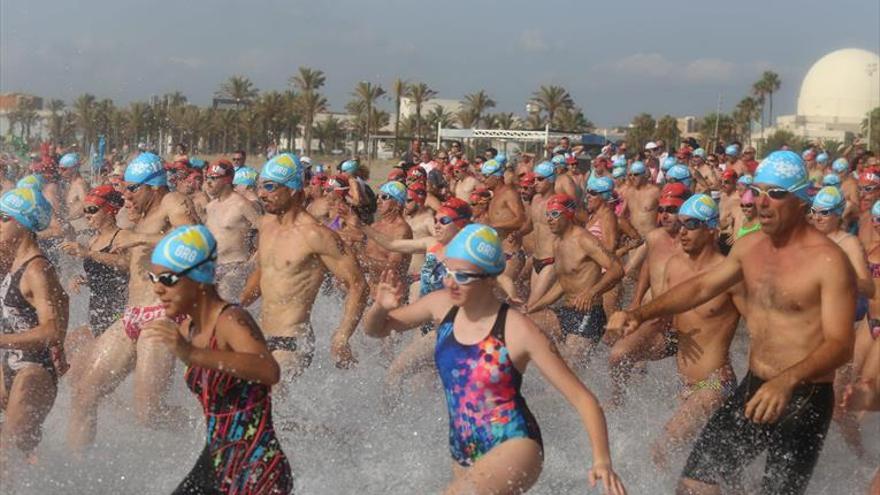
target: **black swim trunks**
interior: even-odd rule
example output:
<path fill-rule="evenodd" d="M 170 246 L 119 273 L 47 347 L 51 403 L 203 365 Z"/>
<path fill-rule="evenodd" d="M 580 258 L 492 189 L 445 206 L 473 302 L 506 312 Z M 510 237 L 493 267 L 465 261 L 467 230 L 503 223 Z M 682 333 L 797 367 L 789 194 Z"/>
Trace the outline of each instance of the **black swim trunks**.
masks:
<path fill-rule="evenodd" d="M 540 274 L 543 269 L 554 264 L 555 262 L 555 257 L 543 258 L 544 259 L 533 257 L 533 269 L 536 274 Z"/>
<path fill-rule="evenodd" d="M 684 468 L 683 477 L 709 484 L 723 483 L 736 486 L 740 474 L 746 465 L 766 449 L 768 453 L 760 493 L 771 494 L 800 494 L 805 491 L 822 448 L 832 418 L 834 399 L 832 383 L 817 383 L 796 387 L 785 410 L 777 422 L 770 424 L 757 424 L 745 417 L 745 405 L 765 381 L 749 372 L 732 395 L 712 416 L 698 438 Z"/>
<path fill-rule="evenodd" d="M 590 340 L 595 344 L 599 342 L 605 332 L 605 328 L 607 319 L 603 306 L 599 304 L 594 306 L 588 312 L 582 312 L 568 306 L 562 306 L 551 308 L 556 315 L 558 319 L 564 335 L 574 334 Z"/>

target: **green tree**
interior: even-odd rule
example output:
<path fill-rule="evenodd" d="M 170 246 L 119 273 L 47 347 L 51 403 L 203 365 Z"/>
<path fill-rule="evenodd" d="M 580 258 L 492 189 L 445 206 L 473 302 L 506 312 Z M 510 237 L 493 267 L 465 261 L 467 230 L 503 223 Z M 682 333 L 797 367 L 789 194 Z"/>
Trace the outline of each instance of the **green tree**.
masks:
<path fill-rule="evenodd" d="M 571 96 L 563 87 L 554 85 L 546 86 L 542 86 L 532 94 L 533 101 L 538 105 L 541 111 L 545 113 L 546 121 L 553 124 L 556 114 L 561 110 L 574 108 L 574 102 Z"/>
<path fill-rule="evenodd" d="M 259 91 L 247 77 L 239 75 L 235 75 L 230 77 L 227 81 L 223 82 L 215 94 L 217 97 L 234 100 L 237 111 L 240 107 L 249 105 L 252 101 L 258 95 Z"/>
<path fill-rule="evenodd" d="M 677 119 L 669 115 L 665 115 L 656 122 L 655 138 L 664 140 L 668 150 L 673 150 L 678 148 L 680 137 L 680 132 Z"/>
<path fill-rule="evenodd" d="M 758 103 L 758 109 L 760 113 L 761 128 L 762 132 L 761 136 L 763 141 L 764 135 L 765 122 L 764 115 L 764 110 L 766 106 L 767 96 L 769 92 L 766 81 L 764 79 L 760 79 L 753 84 L 752 89 L 752 94 Z"/>
<path fill-rule="evenodd" d="M 591 123 L 584 115 L 581 109 L 577 107 L 561 108 L 556 114 L 550 126 L 563 131 L 587 132 L 595 126 Z"/>
<path fill-rule="evenodd" d="M 385 94 L 385 90 L 380 85 L 365 81 L 361 81 L 356 85 L 352 95 L 354 98 L 347 107 L 351 109 L 356 116 L 359 131 L 362 132 L 361 136 L 364 141 L 368 155 L 371 153 L 371 148 L 369 138 L 371 131 L 377 129 L 376 124 L 379 120 L 376 110 L 376 102 Z"/>
<path fill-rule="evenodd" d="M 470 129 L 479 126 L 479 117 L 477 113 L 475 113 L 473 109 L 461 108 L 456 114 L 456 118 L 462 129 Z"/>
<path fill-rule="evenodd" d="M 416 109 L 416 135 L 417 139 L 422 140 L 422 108 L 425 103 L 436 96 L 437 92 L 432 89 L 425 82 L 410 83 L 408 97 L 412 99 Z"/>
<path fill-rule="evenodd" d="M 861 133 L 869 149 L 876 152 L 880 143 L 880 107 L 876 107 L 868 113 L 862 121 L 861 126 Z"/>
<path fill-rule="evenodd" d="M 468 111 L 472 112 L 475 116 L 476 122 L 479 123 L 483 117 L 483 113 L 488 109 L 495 107 L 496 103 L 482 88 L 480 91 L 471 94 L 465 95 L 462 107 Z M 486 124 L 486 127 L 493 127 L 487 124 Z"/>
<path fill-rule="evenodd" d="M 714 149 L 714 144 L 729 142 L 735 140 L 737 136 L 736 129 L 736 124 L 732 116 L 725 114 L 718 114 L 713 112 L 704 116 L 698 124 L 698 128 L 701 135 L 701 142 L 706 143 L 709 150 Z"/>
<path fill-rule="evenodd" d="M 768 152 L 779 150 L 784 146 L 788 146 L 793 151 L 799 152 L 806 148 L 806 142 L 789 131 L 780 129 L 775 131 L 774 133 L 767 137 L 764 148 Z"/>
<path fill-rule="evenodd" d="M 392 83 L 392 94 L 394 98 L 395 108 L 394 142 L 394 155 L 396 156 L 401 152 L 399 143 L 401 114 L 400 110 L 402 98 L 407 95 L 409 86 L 407 81 L 397 77 Z"/>
<path fill-rule="evenodd" d="M 770 71 L 766 71 L 761 75 L 761 80 L 763 83 L 763 87 L 768 96 L 768 101 L 769 105 L 768 112 L 769 115 L 768 120 L 769 125 L 773 126 L 773 93 L 779 90 L 781 86 L 781 81 L 777 73 Z"/>
<path fill-rule="evenodd" d="M 94 95 L 88 94 L 83 94 L 74 101 L 73 107 L 73 111 L 76 117 L 77 127 L 81 137 L 80 146 L 80 150 L 89 150 L 89 144 L 95 142 L 96 127 L 95 122 L 95 111 L 96 99 Z"/>
<path fill-rule="evenodd" d="M 506 113 L 505 112 L 494 114 L 494 115 L 498 128 L 506 130 L 515 130 L 520 128 L 520 122 L 514 113 L 510 112 Z"/>
<path fill-rule="evenodd" d="M 259 148 L 265 148 L 269 143 L 278 141 L 284 134 L 286 121 L 285 110 L 285 99 L 283 94 L 277 91 L 269 91 L 260 95 L 255 104 L 254 108 L 258 116 L 260 136 L 257 141 Z M 310 154 L 310 148 L 306 151 Z M 310 93 L 316 96 L 317 93 Z M 299 104 L 302 105 L 302 99 Z"/>
<path fill-rule="evenodd" d="M 49 133 L 50 140 L 56 143 L 64 143 L 63 129 L 65 104 L 63 100 L 57 99 L 51 99 L 47 104 L 46 108 L 50 113 L 47 125 Z"/>
<path fill-rule="evenodd" d="M 737 105 L 733 115 L 734 120 L 738 128 L 738 134 L 745 137 L 747 142 L 751 144 L 751 135 L 752 123 L 760 110 L 760 103 L 755 97 L 744 97 Z"/>
<path fill-rule="evenodd" d="M 145 139 L 148 132 L 149 122 L 151 118 L 151 108 L 147 103 L 141 102 L 132 102 L 127 111 L 127 126 L 126 133 L 128 137 L 128 144 L 134 145 L 143 139 Z"/>
<path fill-rule="evenodd" d="M 300 91 L 298 98 L 299 102 L 300 112 L 302 116 L 304 129 L 303 133 L 304 141 L 304 148 L 307 155 L 311 154 L 312 129 L 316 114 L 327 110 L 328 100 L 317 91 L 325 84 L 326 79 L 323 71 L 301 66 L 297 75 L 291 77 L 290 82 L 294 87 Z"/>
<path fill-rule="evenodd" d="M 315 123 L 314 128 L 314 133 L 315 137 L 319 142 L 319 148 L 322 153 L 338 148 L 338 144 L 345 137 L 345 129 L 341 121 L 331 115 L 319 122 Z"/>
<path fill-rule="evenodd" d="M 647 113 L 641 113 L 634 118 L 627 130 L 626 135 L 626 140 L 628 148 L 632 150 L 642 150 L 645 144 L 653 138 L 656 128 L 656 123 L 653 117 Z"/>

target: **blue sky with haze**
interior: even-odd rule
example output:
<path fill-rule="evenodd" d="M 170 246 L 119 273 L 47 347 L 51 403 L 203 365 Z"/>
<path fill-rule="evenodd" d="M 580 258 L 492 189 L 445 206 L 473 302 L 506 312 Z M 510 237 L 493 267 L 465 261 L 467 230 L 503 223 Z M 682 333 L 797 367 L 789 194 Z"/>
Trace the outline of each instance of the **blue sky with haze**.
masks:
<path fill-rule="evenodd" d="M 196 104 L 207 104 L 220 83 L 234 73 L 248 76 L 260 90 L 282 89 L 300 64 L 323 70 L 328 78 L 324 89 L 333 110 L 341 110 L 357 80 L 372 80 L 388 89 L 395 76 L 426 82 L 445 98 L 455 98 L 483 88 L 499 103 L 495 111 L 523 112 L 527 98 L 541 83 L 565 86 L 592 121 L 599 125 L 625 124 L 638 112 L 702 115 L 714 109 L 720 92 L 727 110 L 743 97 L 763 69 L 778 71 L 784 85 L 774 100 L 774 114 L 793 113 L 801 79 L 814 61 L 830 51 L 851 46 L 880 52 L 880 0 L 694 2 L 681 0 L 658 1 L 650 0 L 606 2 L 589 8 L 596 2 L 495 0 L 424 2 L 399 0 L 265 1 L 0 0 L 0 91 L 22 91 L 69 101 L 85 91 L 121 104 L 178 89 Z"/>

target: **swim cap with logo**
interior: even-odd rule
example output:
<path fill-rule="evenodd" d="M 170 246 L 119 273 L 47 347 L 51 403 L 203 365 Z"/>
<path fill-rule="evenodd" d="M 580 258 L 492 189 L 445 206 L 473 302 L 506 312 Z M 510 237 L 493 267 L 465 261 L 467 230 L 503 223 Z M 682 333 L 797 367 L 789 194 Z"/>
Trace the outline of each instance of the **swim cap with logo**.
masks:
<path fill-rule="evenodd" d="M 555 167 L 568 168 L 568 164 L 565 156 L 561 154 L 557 154 L 551 158 L 551 162 Z"/>
<path fill-rule="evenodd" d="M 545 204 L 546 211 L 557 211 L 561 213 L 570 220 L 574 218 L 577 202 L 574 197 L 564 194 L 557 194 L 550 197 Z"/>
<path fill-rule="evenodd" d="M 292 190 L 299 191 L 303 189 L 303 168 L 299 159 L 295 154 L 289 153 L 283 153 L 273 157 L 263 165 L 260 175 L 260 179 L 275 182 Z"/>
<path fill-rule="evenodd" d="M 844 158 L 837 158 L 832 164 L 832 168 L 833 172 L 838 173 L 845 173 L 849 171 L 849 165 L 848 161 Z"/>
<path fill-rule="evenodd" d="M 453 223 L 460 228 L 463 228 L 471 222 L 472 214 L 471 206 L 466 202 L 457 197 L 453 197 L 443 202 L 437 213 L 455 219 Z"/>
<path fill-rule="evenodd" d="M 680 207 L 691 194 L 690 190 L 685 184 L 677 182 L 678 183 L 668 183 L 663 188 L 658 203 L 659 206 L 675 206 Z"/>
<path fill-rule="evenodd" d="M 673 179 L 676 181 L 681 182 L 690 187 L 691 183 L 691 176 L 688 167 L 680 164 L 676 164 L 670 168 L 666 174 L 667 181 Z"/>
<path fill-rule="evenodd" d="M 718 226 L 719 212 L 717 204 L 711 197 L 705 194 L 696 194 L 686 200 L 679 209 L 679 217 L 688 217 L 697 219 L 702 221 L 710 228 L 715 228 Z"/>
<path fill-rule="evenodd" d="M 23 188 L 18 188 L 5 192 L 0 199 L 0 212 L 13 218 L 25 228 L 35 233 L 46 229 L 49 225 L 52 215 L 52 208 L 50 204 L 43 196 L 39 189 Z"/>
<path fill-rule="evenodd" d="M 132 160 L 125 169 L 124 180 L 130 183 L 161 187 L 162 186 L 167 186 L 167 176 L 163 161 L 159 156 L 149 152 L 143 152 Z"/>
<path fill-rule="evenodd" d="M 502 167 L 506 165 L 508 162 L 507 156 L 503 153 L 498 153 L 494 158 L 495 161 L 499 163 Z"/>
<path fill-rule="evenodd" d="M 246 166 L 241 166 L 235 173 L 233 180 L 233 185 L 255 186 L 258 177 L 258 173 L 253 168 Z"/>
<path fill-rule="evenodd" d="M 387 182 L 380 187 L 380 192 L 385 194 L 401 205 L 405 204 L 407 196 L 407 188 L 403 183 L 396 181 L 390 181 L 392 182 Z"/>
<path fill-rule="evenodd" d="M 612 179 L 606 176 L 591 176 L 587 182 L 587 189 L 590 191 L 597 192 L 606 201 L 611 199 L 614 188 L 614 183 Z"/>
<path fill-rule="evenodd" d="M 59 166 L 62 168 L 77 168 L 80 164 L 80 156 L 76 153 L 68 153 L 63 155 L 59 161 Z"/>
<path fill-rule="evenodd" d="M 205 173 L 206 179 L 207 177 L 214 178 L 226 178 L 224 177 L 234 178 L 235 172 L 233 164 L 229 161 L 224 159 L 220 159 L 209 165 Z"/>
<path fill-rule="evenodd" d="M 340 170 L 345 173 L 352 174 L 358 170 L 359 166 L 357 160 L 345 160 L 340 166 Z"/>
<path fill-rule="evenodd" d="M 494 159 L 490 159 L 483 163 L 480 170 L 482 175 L 487 176 L 496 176 L 498 177 L 503 176 L 503 168 L 501 164 Z"/>
<path fill-rule="evenodd" d="M 826 186 L 819 190 L 812 202 L 812 207 L 817 210 L 832 210 L 833 215 L 842 215 L 845 205 L 845 198 L 839 189 L 834 186 Z"/>
<path fill-rule="evenodd" d="M 817 155 L 816 159 L 817 163 L 822 164 L 823 164 L 827 163 L 829 159 L 829 155 L 827 153 L 823 152 Z"/>
<path fill-rule="evenodd" d="M 542 177 L 550 182 L 554 182 L 556 177 L 555 169 L 552 163 L 548 161 L 544 161 L 536 165 L 533 170 L 536 175 Z"/>
<path fill-rule="evenodd" d="M 456 259 L 471 263 L 487 274 L 496 275 L 502 273 L 505 267 L 505 259 L 498 233 L 491 227 L 481 224 L 469 224 L 458 233 L 446 247 L 444 256 L 448 259 Z"/>
<path fill-rule="evenodd" d="M 121 194 L 114 189 L 111 185 L 101 185 L 91 190 L 87 195 L 84 200 L 85 201 L 105 209 L 113 215 L 116 215 L 120 209 L 124 206 L 124 200 Z"/>
<path fill-rule="evenodd" d="M 152 252 L 151 263 L 167 268 L 173 272 L 179 274 L 186 271 L 185 276 L 199 283 L 210 284 L 214 282 L 216 243 L 215 239 L 205 225 L 185 225 L 176 228 L 168 234 L 160 241 Z"/>
<path fill-rule="evenodd" d="M 16 188 L 23 188 L 30 189 L 41 190 L 45 182 L 42 176 L 38 174 L 32 174 L 27 176 L 26 176 L 19 180 L 16 185 Z"/>
<path fill-rule="evenodd" d="M 827 174 L 823 177 L 822 186 L 834 186 L 839 187 L 841 183 L 840 179 L 837 175 L 832 173 L 833 174 Z"/>
<path fill-rule="evenodd" d="M 810 201 L 808 193 L 810 187 L 810 183 L 806 168 L 803 160 L 798 154 L 791 151 L 784 150 L 771 152 L 759 165 L 756 170 L 753 182 L 757 184 L 764 184 L 785 189 L 804 201 Z"/>
<path fill-rule="evenodd" d="M 629 173 L 635 175 L 644 175 L 647 171 L 646 167 L 644 163 L 640 161 L 635 161 L 630 166 Z"/>

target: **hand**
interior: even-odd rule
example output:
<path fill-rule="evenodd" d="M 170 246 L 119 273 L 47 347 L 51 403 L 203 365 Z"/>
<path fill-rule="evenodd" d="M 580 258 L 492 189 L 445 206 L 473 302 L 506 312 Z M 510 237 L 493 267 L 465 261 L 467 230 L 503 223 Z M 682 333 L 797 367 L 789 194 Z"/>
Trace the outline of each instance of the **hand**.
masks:
<path fill-rule="evenodd" d="M 78 275 L 73 278 L 69 283 L 69 290 L 75 294 L 79 294 L 82 286 L 87 284 L 87 279 L 82 275 Z"/>
<path fill-rule="evenodd" d="M 79 257 L 83 257 L 87 254 L 87 250 L 82 246 L 78 243 L 74 241 L 64 241 L 60 246 L 61 250 L 67 254 L 71 256 Z"/>
<path fill-rule="evenodd" d="M 173 353 L 182 361 L 188 364 L 193 347 L 190 343 L 186 341 L 180 333 L 178 325 L 172 321 L 166 318 L 160 318 L 145 325 L 141 338 L 146 338 L 148 341 L 165 345 Z"/>
<path fill-rule="evenodd" d="M 780 375 L 764 383 L 747 403 L 745 409 L 745 416 L 752 421 L 756 423 L 772 423 L 779 419 L 790 399 L 794 386 L 785 375 Z"/>
<path fill-rule="evenodd" d="M 615 472 L 607 465 L 599 464 L 593 466 L 588 473 L 588 478 L 591 487 L 595 487 L 598 480 L 601 480 L 604 491 L 604 493 L 614 495 L 626 495 L 626 490 L 622 482 Z"/>
<path fill-rule="evenodd" d="M 337 332 L 333 337 L 331 341 L 331 355 L 336 362 L 336 367 L 342 369 L 349 369 L 357 364 L 357 360 L 354 356 L 347 337 L 341 333 Z"/>
<path fill-rule="evenodd" d="M 110 254 L 118 254 L 126 250 L 142 245 L 149 245 L 153 244 L 142 239 L 127 238 L 118 242 L 114 242 L 110 250 Z"/>
<path fill-rule="evenodd" d="M 637 329 L 642 322 L 633 311 L 619 311 L 612 314 L 608 321 L 606 326 L 607 330 L 615 332 L 621 332 L 622 330 L 624 336 L 631 334 Z"/>
<path fill-rule="evenodd" d="M 846 386 L 841 403 L 841 408 L 847 411 L 868 410 L 875 409 L 880 407 L 880 394 L 876 388 L 872 386 L 871 379 L 867 378 Z"/>
<path fill-rule="evenodd" d="M 588 310 L 593 307 L 596 296 L 592 291 L 588 290 L 575 297 L 572 301 L 572 306 L 579 311 L 584 312 Z"/>
<path fill-rule="evenodd" d="M 403 285 L 399 280 L 396 272 L 390 269 L 386 269 L 381 275 L 380 280 L 375 289 L 374 294 L 374 304 L 376 304 L 386 311 L 389 311 L 397 308 L 401 305 L 404 294 L 404 289 Z"/>
<path fill-rule="evenodd" d="M 347 204 L 343 202 L 339 202 L 336 207 L 336 214 L 342 218 L 345 222 L 347 224 L 353 227 L 360 227 L 361 225 L 360 219 L 355 213 L 353 209 Z"/>

